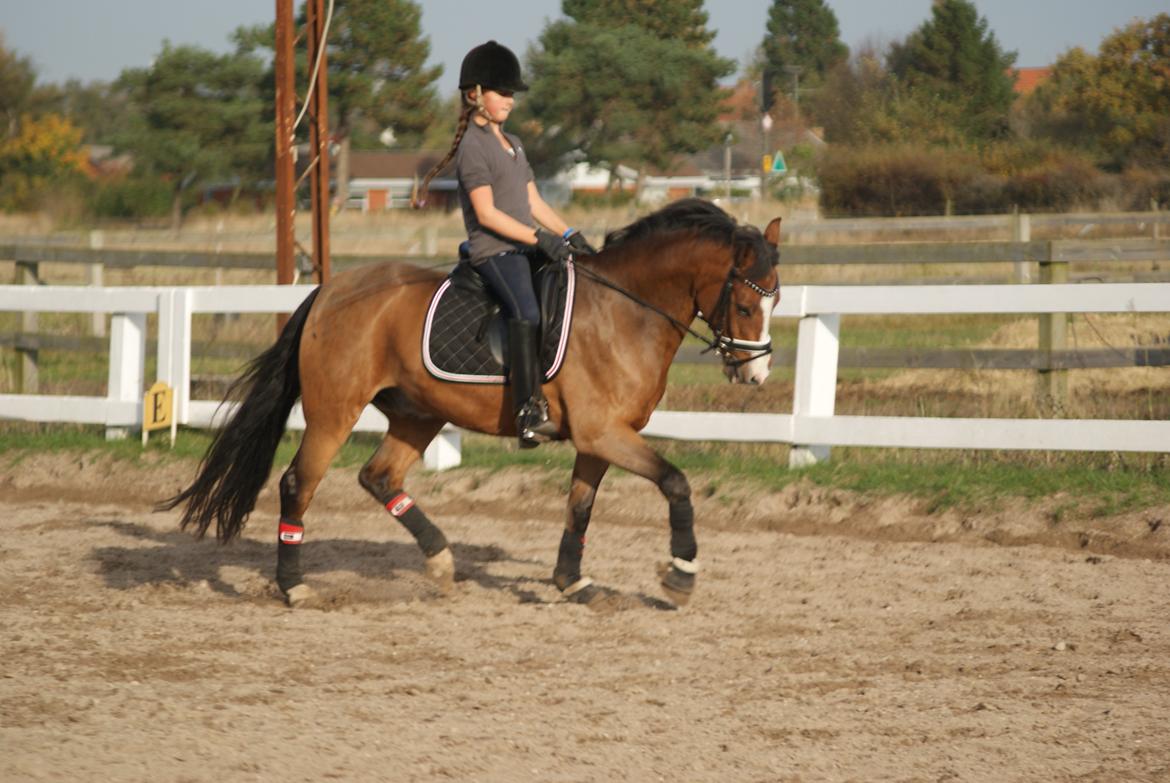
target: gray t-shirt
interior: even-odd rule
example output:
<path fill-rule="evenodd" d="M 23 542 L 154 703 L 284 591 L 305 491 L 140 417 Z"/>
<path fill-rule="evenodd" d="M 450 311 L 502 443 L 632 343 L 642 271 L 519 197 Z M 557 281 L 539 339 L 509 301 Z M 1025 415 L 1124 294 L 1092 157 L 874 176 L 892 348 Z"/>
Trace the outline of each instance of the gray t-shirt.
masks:
<path fill-rule="evenodd" d="M 456 163 L 460 202 L 465 226 L 471 245 L 472 262 L 505 252 L 513 252 L 526 245 L 499 235 L 480 225 L 469 197 L 470 191 L 485 185 L 491 186 L 494 206 L 524 224 L 535 228 L 528 196 L 528 183 L 535 179 L 519 139 L 512 134 L 504 133 L 516 155 L 510 155 L 502 146 L 489 125 L 481 126 L 470 122 L 457 150 Z"/>

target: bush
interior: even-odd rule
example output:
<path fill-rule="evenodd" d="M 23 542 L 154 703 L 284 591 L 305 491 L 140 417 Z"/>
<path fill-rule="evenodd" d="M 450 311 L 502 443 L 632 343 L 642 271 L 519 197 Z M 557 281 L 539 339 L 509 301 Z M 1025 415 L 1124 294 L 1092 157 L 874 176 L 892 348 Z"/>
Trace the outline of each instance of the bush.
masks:
<path fill-rule="evenodd" d="M 895 146 L 877 146 L 862 148 L 834 147 L 827 152 L 820 164 L 821 204 L 825 214 L 863 216 L 937 215 L 946 213 L 948 203 L 981 172 L 976 159 L 968 153 Z"/>
<path fill-rule="evenodd" d="M 1091 209 L 1148 209 L 1151 197 L 1163 204 L 1170 200 L 1170 175 L 1158 173 L 1132 171 L 1122 175 L 1104 173 L 1079 154 L 1028 142 L 995 144 L 980 151 L 883 146 L 861 148 L 833 147 L 826 154 L 820 166 L 822 210 L 828 215 L 871 216 L 938 215 L 948 211 L 958 214 L 1001 213 L 1017 208 L 1033 212 Z"/>
<path fill-rule="evenodd" d="M 574 192 L 569 200 L 571 206 L 589 209 L 621 207 L 627 206 L 634 202 L 635 194 L 632 190 L 615 190 L 598 193 L 580 192 Z"/>
<path fill-rule="evenodd" d="M 128 219 L 167 216 L 172 208 L 173 186 L 158 179 L 142 177 L 131 177 L 121 180 L 96 182 L 90 198 L 90 208 L 94 216 L 100 218 L 117 218 Z"/>
<path fill-rule="evenodd" d="M 1132 168 L 1124 171 L 1120 177 L 1121 183 L 1121 190 L 1124 195 L 1122 208 L 1131 211 L 1144 211 L 1149 209 L 1152 201 L 1156 202 L 1164 210 L 1170 207 L 1170 171 L 1156 171 Z"/>

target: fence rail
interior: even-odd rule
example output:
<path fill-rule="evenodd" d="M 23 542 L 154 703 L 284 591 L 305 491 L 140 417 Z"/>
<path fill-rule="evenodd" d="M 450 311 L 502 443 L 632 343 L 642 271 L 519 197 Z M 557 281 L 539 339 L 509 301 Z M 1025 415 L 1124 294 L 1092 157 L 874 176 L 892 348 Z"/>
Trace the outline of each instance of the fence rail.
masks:
<path fill-rule="evenodd" d="M 1170 240 L 1129 239 L 1125 240 L 1057 240 L 970 242 L 905 242 L 827 245 L 782 245 L 781 261 L 784 266 L 805 265 L 948 264 L 1083 262 L 1106 263 L 1114 262 L 1131 263 L 1170 261 Z M 100 249 L 31 244 L 0 244 L 0 259 L 11 259 L 26 263 L 52 263 L 98 265 L 109 268 L 151 267 L 266 270 L 275 268 L 274 254 L 269 252 L 213 252 L 178 250 Z M 408 261 L 425 264 L 454 263 L 455 258 L 453 249 L 450 259 L 416 254 L 378 255 L 335 254 L 331 259 L 339 266 L 386 261 Z"/>
<path fill-rule="evenodd" d="M 689 440 L 739 440 L 793 444 L 789 463 L 798 466 L 828 458 L 831 446 L 842 445 L 942 448 L 1050 449 L 1160 452 L 1170 450 L 1170 421 L 979 419 L 835 416 L 836 379 L 841 357 L 839 337 L 841 315 L 1027 313 L 1153 313 L 1170 311 L 1170 284 L 1057 284 L 1042 286 L 799 286 L 788 289 L 774 317 L 799 319 L 792 413 L 749 413 L 655 412 L 645 430 L 648 435 Z M 113 434 L 134 427 L 141 418 L 146 358 L 146 315 L 158 316 L 157 375 L 175 389 L 175 413 L 178 423 L 198 427 L 214 426 L 232 409 L 215 401 L 191 399 L 191 317 L 198 313 L 269 313 L 293 311 L 312 288 L 308 286 L 244 286 L 161 288 L 109 288 L 0 286 L 0 311 L 110 313 L 108 389 L 106 397 L 0 394 L 0 418 L 29 421 L 84 422 L 106 425 Z M 427 466 L 440 468 L 458 464 L 459 432 L 446 429 L 427 451 Z M 368 407 L 355 429 L 384 432 L 386 419 Z M 298 407 L 290 418 L 291 428 L 305 426 Z"/>

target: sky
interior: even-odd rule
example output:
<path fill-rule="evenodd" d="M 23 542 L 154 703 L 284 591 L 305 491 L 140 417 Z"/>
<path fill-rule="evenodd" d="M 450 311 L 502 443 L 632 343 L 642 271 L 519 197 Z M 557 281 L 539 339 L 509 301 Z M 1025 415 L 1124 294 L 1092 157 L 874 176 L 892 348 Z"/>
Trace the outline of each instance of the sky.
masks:
<path fill-rule="evenodd" d="M 0 0 L 0 27 L 6 48 L 34 60 L 40 82 L 112 80 L 126 67 L 147 67 L 166 39 L 173 44 L 192 44 L 220 52 L 230 51 L 229 34 L 239 26 L 272 22 L 276 0 L 37 0 Z M 1167 0 L 975 0 L 975 4 L 1005 50 L 1018 52 L 1017 67 L 1050 65 L 1061 52 L 1078 45 L 1095 52 L 1103 38 L 1136 17 L 1148 18 L 1167 10 Z M 522 54 L 549 21 L 560 17 L 560 0 L 421 0 L 423 33 L 431 40 L 430 64 L 442 64 L 445 72 L 437 84 L 442 95 L 454 91 L 462 55 L 475 45 L 493 38 Z M 928 18 L 932 0 L 827 0 L 838 17 L 843 41 L 852 48 L 867 42 L 885 43 L 905 36 Z M 718 31 L 713 45 L 720 54 L 744 63 L 763 38 L 770 0 L 714 0 L 706 3 L 711 28 Z"/>

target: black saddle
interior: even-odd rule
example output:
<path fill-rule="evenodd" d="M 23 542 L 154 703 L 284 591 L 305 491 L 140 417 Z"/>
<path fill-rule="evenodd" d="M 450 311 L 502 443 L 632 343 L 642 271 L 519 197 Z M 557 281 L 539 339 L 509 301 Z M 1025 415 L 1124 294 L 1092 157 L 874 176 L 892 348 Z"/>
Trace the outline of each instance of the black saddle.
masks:
<path fill-rule="evenodd" d="M 423 335 L 422 358 L 429 372 L 439 379 L 452 382 L 504 384 L 507 377 L 506 326 L 500 305 L 482 278 L 472 267 L 461 245 L 461 259 L 436 292 L 428 308 Z M 569 336 L 575 286 L 575 272 L 571 261 L 565 265 L 544 264 L 534 272 L 534 285 L 541 311 L 540 357 L 546 383 L 555 377 L 563 363 Z"/>

